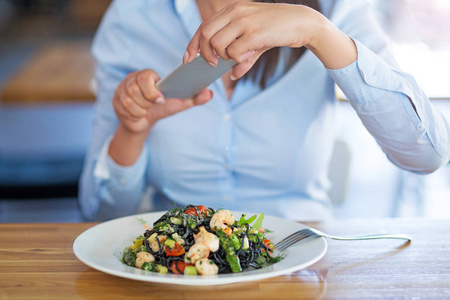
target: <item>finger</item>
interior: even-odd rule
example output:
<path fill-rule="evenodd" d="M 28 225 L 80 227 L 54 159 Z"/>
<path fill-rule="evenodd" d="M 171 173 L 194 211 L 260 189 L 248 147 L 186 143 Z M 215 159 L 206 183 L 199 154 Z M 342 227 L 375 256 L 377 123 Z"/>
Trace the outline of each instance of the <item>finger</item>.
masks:
<path fill-rule="evenodd" d="M 193 101 L 194 103 L 194 105 L 202 105 L 206 103 L 212 99 L 213 97 L 213 93 L 212 91 L 208 89 L 205 89 L 202 91 L 194 97 Z"/>
<path fill-rule="evenodd" d="M 152 101 L 146 99 L 143 94 L 140 87 L 137 82 L 135 77 L 125 84 L 125 95 L 121 95 L 121 100 L 123 104 L 124 104 L 128 103 L 128 99 L 131 99 L 135 104 L 144 109 L 149 109 L 152 105 Z"/>
<path fill-rule="evenodd" d="M 231 78 L 232 80 L 236 80 L 240 78 L 245 74 L 248 72 L 258 59 L 263 53 L 264 52 L 256 52 L 250 57 L 249 58 L 233 67 L 232 72 Z"/>
<path fill-rule="evenodd" d="M 158 110 L 149 110 L 149 114 L 150 118 L 154 118 L 159 119 L 178 113 L 194 106 L 194 102 L 193 99 L 185 99 L 171 98 L 167 98 L 167 104 L 160 109 Z"/>
<path fill-rule="evenodd" d="M 136 122 L 142 118 L 137 118 L 133 116 L 127 111 L 123 105 L 120 100 L 118 100 L 116 105 L 115 106 L 116 114 L 120 117 L 124 118 L 133 122 Z"/>
<path fill-rule="evenodd" d="M 211 37 L 209 42 L 213 50 L 223 59 L 227 60 L 231 59 L 227 52 L 227 47 L 242 35 L 242 25 L 235 23 L 231 23 L 224 27 L 216 33 Z"/>
<path fill-rule="evenodd" d="M 183 57 L 183 62 L 184 64 L 192 61 L 197 55 L 201 50 L 201 44 L 200 40 L 202 39 L 202 35 L 207 34 L 211 37 L 216 32 L 222 28 L 229 23 L 229 19 L 223 17 L 227 11 L 225 7 L 209 19 L 202 23 L 187 46 L 186 51 Z M 206 50 L 206 57 L 202 55 L 205 59 L 210 57 L 211 53 Z"/>
<path fill-rule="evenodd" d="M 200 34 L 199 29 L 198 29 L 191 40 L 188 44 L 186 48 L 186 52 L 184 53 L 183 60 L 183 64 L 189 63 L 190 62 L 196 57 L 200 50 Z"/>
<path fill-rule="evenodd" d="M 225 10 L 220 14 L 215 16 L 210 20 L 202 25 L 199 29 L 200 35 L 200 54 L 212 65 L 217 65 L 217 55 L 220 51 L 223 56 L 220 56 L 224 59 L 230 59 L 227 55 L 225 50 L 228 45 L 236 36 L 227 37 L 228 43 L 221 43 L 222 49 L 214 48 L 212 42 L 212 38 L 219 32 L 225 29 L 227 33 L 231 33 L 238 30 L 230 30 L 229 27 L 235 28 L 238 26 L 234 23 L 230 23 L 230 17 Z"/>
<path fill-rule="evenodd" d="M 134 118 L 138 118 L 138 119 L 143 117 L 147 114 L 148 108 L 144 108 L 138 105 L 135 99 L 131 97 L 126 93 L 122 93 L 119 97 L 119 102 L 126 112 L 127 112 Z"/>
<path fill-rule="evenodd" d="M 243 62 L 244 60 L 248 59 L 249 54 L 251 54 L 247 52 L 252 51 L 263 52 L 269 49 L 264 43 L 264 37 L 261 37 L 256 34 L 251 34 L 245 33 L 230 44 L 227 49 L 227 54 L 234 60 L 239 63 Z"/>
<path fill-rule="evenodd" d="M 161 99 L 165 102 L 163 94 L 156 88 L 156 84 L 160 79 L 159 75 L 153 70 L 146 69 L 140 72 L 136 76 L 136 82 L 139 88 L 143 98 L 137 99 L 140 106 L 144 108 L 148 108 L 151 107 L 152 103 L 160 103 Z"/>
<path fill-rule="evenodd" d="M 123 104 L 123 99 L 127 97 L 127 96 L 126 92 L 124 88 L 125 83 L 125 79 L 123 82 L 119 84 L 118 88 L 117 88 L 113 98 L 113 107 L 115 111 L 120 120 L 120 118 L 133 119 L 137 119 L 131 115 L 130 114 L 125 108 Z M 132 76 L 127 75 L 126 79 L 132 77 Z"/>
<path fill-rule="evenodd" d="M 217 66 L 218 62 L 218 58 L 214 51 L 209 42 L 209 38 L 207 38 L 203 36 L 201 36 L 200 41 L 200 55 L 206 60 L 208 64 L 214 67 Z"/>

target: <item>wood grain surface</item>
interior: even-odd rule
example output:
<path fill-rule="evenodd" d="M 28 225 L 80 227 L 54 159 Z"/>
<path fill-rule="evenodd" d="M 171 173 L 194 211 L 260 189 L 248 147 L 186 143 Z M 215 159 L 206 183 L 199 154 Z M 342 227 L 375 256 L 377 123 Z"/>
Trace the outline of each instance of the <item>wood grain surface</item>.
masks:
<path fill-rule="evenodd" d="M 406 233 L 413 237 L 412 244 L 397 240 L 347 241 L 328 240 L 328 251 L 320 261 L 307 268 L 288 275 L 254 282 L 205 287 L 181 286 L 134 281 L 105 274 L 83 264 L 73 255 L 72 245 L 76 237 L 95 223 L 43 224 L 0 224 L 0 299 L 168 299 L 332 299 L 343 298 L 358 299 L 385 298 L 420 299 L 450 298 L 450 221 L 433 221 L 421 219 L 368 219 L 366 220 L 349 220 L 306 224 L 336 235 L 357 235 L 369 233 Z M 108 255 L 107 248 L 104 255 Z"/>
<path fill-rule="evenodd" d="M 91 101 L 95 100 L 95 96 L 90 87 L 90 82 L 94 75 L 95 63 L 93 58 L 90 53 L 90 41 L 77 41 L 57 42 L 45 46 L 35 54 L 27 61 L 23 65 L 4 85 L 1 92 L 1 101 L 5 104 L 39 104 L 51 102 L 68 101 Z"/>

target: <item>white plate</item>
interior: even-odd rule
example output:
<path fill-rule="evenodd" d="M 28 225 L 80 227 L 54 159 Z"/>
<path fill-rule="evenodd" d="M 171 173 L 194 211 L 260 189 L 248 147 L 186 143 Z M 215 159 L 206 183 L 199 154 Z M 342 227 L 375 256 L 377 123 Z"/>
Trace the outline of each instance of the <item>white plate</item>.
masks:
<path fill-rule="evenodd" d="M 327 244 L 324 238 L 317 238 L 303 244 L 292 247 L 288 250 L 283 260 L 273 265 L 256 270 L 245 271 L 241 273 L 223 274 L 212 276 L 186 276 L 171 274 L 162 274 L 145 271 L 121 263 L 122 252 L 126 246 L 131 245 L 136 237 L 143 234 L 145 230 L 142 225 L 142 219 L 151 226 L 164 212 L 154 212 L 145 214 L 130 216 L 109 221 L 95 226 L 87 230 L 78 236 L 73 245 L 74 252 L 78 259 L 90 267 L 109 274 L 126 278 L 143 281 L 185 285 L 215 285 L 263 279 L 287 274 L 306 267 L 316 262 L 323 257 L 327 249 Z M 265 235 L 275 243 L 290 234 L 307 226 L 296 222 L 270 216 L 265 216 L 263 223 L 264 228 L 267 228 L 274 232 Z M 233 212 L 235 218 L 239 219 L 242 212 Z M 248 216 L 254 215 L 251 213 L 244 213 Z"/>

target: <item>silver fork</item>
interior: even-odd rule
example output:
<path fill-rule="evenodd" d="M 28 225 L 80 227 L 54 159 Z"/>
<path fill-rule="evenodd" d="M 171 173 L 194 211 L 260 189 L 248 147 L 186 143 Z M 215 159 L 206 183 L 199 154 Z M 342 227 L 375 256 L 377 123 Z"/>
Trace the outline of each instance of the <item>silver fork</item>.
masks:
<path fill-rule="evenodd" d="M 333 239 L 338 240 L 358 240 L 381 239 L 403 239 L 411 241 L 411 237 L 405 234 L 388 234 L 370 235 L 350 237 L 340 237 L 327 234 L 320 231 L 316 229 L 310 228 L 306 228 L 293 233 L 274 245 L 275 249 L 281 252 L 285 251 L 286 249 L 299 242 L 309 238 L 316 237 L 324 237 Z"/>

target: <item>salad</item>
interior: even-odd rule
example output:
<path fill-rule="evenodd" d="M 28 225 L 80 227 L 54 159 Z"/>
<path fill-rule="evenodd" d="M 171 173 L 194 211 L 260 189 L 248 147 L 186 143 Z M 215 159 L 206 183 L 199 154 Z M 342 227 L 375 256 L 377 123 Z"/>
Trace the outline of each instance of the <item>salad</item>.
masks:
<path fill-rule="evenodd" d="M 152 227 L 144 225 L 146 229 L 143 235 L 137 237 L 132 244 L 124 249 L 122 257 L 123 263 L 141 269 L 152 272 L 182 274 L 187 275 L 215 275 L 221 273 L 234 273 L 253 268 L 257 269 L 278 262 L 282 256 L 273 256 L 273 243 L 265 237 L 265 231 L 262 225 L 264 214 L 254 215 L 247 219 L 244 213 L 239 220 L 235 220 L 234 215 L 228 210 L 222 209 L 216 210 L 200 205 L 187 205 L 189 206 L 171 209 L 155 222 Z"/>

